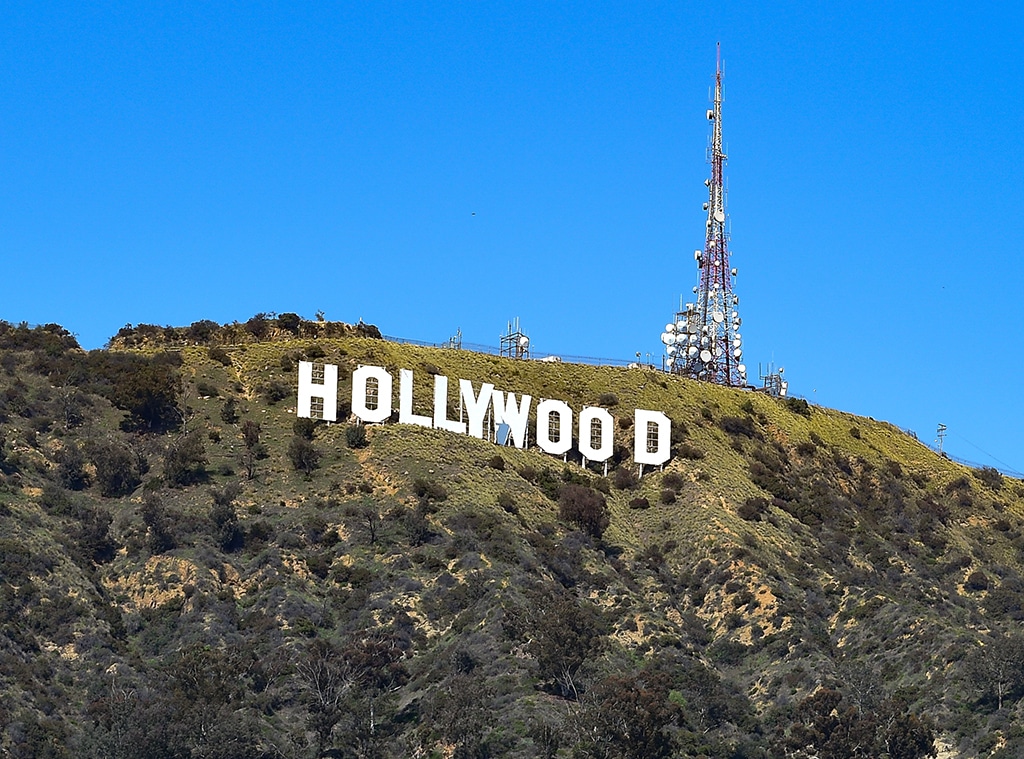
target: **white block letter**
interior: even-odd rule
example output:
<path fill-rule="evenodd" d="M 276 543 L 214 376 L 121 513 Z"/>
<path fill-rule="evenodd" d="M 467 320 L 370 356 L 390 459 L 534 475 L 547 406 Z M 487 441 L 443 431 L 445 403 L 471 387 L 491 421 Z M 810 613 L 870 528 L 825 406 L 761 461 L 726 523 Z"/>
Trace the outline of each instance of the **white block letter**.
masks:
<path fill-rule="evenodd" d="M 387 420 L 391 415 L 392 405 L 393 378 L 382 366 L 359 366 L 353 373 L 352 384 L 352 413 L 365 423 L 378 423 Z M 367 389 L 368 382 L 371 378 L 377 381 L 376 408 L 370 409 L 367 405 Z"/>
<path fill-rule="evenodd" d="M 448 377 L 441 375 L 434 375 L 434 407 L 433 422 L 435 428 L 447 430 L 461 434 L 466 434 L 466 426 L 464 422 L 447 419 L 448 393 Z"/>
<path fill-rule="evenodd" d="M 322 398 L 323 408 L 323 419 L 330 421 L 336 421 L 337 400 L 337 388 L 338 366 L 324 363 L 323 383 L 313 383 L 313 370 L 314 366 L 313 362 L 299 361 L 298 396 L 296 412 L 297 417 L 312 418 L 312 397 Z"/>
<path fill-rule="evenodd" d="M 493 385 L 489 383 L 483 383 L 479 395 L 474 397 L 471 381 L 460 379 L 460 391 L 469 420 L 468 429 L 470 435 L 482 439 L 484 436 L 483 423 L 487 408 L 493 392 Z"/>
<path fill-rule="evenodd" d="M 606 461 L 613 455 L 613 435 L 614 421 L 611 415 L 606 409 L 599 407 L 585 407 L 579 416 L 579 449 L 582 455 L 589 460 L 600 462 Z M 600 437 L 599 444 L 595 446 L 592 434 L 593 423 L 596 419 L 600 424 Z"/>
<path fill-rule="evenodd" d="M 399 423 L 417 425 L 427 427 L 432 427 L 432 421 L 430 417 L 413 413 L 413 371 L 406 369 L 400 369 L 400 392 Z"/>
<path fill-rule="evenodd" d="M 635 436 L 634 447 L 634 461 L 639 464 L 660 465 L 668 461 L 671 455 L 671 421 L 663 412 L 636 409 L 634 425 Z M 656 429 L 651 429 L 652 424 Z"/>
<path fill-rule="evenodd" d="M 537 432 L 536 437 L 538 446 L 547 453 L 555 455 L 565 454 L 572 446 L 572 411 L 564 401 L 547 399 L 539 402 L 537 408 Z M 552 414 L 558 415 L 559 438 L 556 442 L 550 439 L 550 423 Z"/>
<path fill-rule="evenodd" d="M 524 395 L 518 407 L 515 394 L 495 390 L 491 393 L 496 426 L 503 423 L 510 426 L 510 436 L 516 447 L 525 448 L 525 436 L 531 400 L 531 396 Z"/>

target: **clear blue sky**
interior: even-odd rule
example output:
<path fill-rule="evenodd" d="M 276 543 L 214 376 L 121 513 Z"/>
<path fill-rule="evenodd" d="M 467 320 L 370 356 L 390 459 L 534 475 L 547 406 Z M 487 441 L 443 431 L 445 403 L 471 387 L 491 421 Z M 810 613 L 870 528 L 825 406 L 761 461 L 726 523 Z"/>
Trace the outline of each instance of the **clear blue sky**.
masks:
<path fill-rule="evenodd" d="M 466 341 L 495 345 L 507 320 L 518 315 L 538 352 L 627 358 L 639 351 L 660 355 L 659 334 L 679 300 L 697 281 L 691 252 L 703 242 L 708 98 L 718 40 L 726 63 L 725 128 L 732 239 L 747 362 L 784 364 L 793 390 L 815 402 L 893 422 L 931 441 L 938 421 L 949 425 L 948 451 L 968 459 L 1024 470 L 1020 407 L 1022 249 L 1024 245 L 1024 18 L 1014 4 L 852 3 L 840 11 L 815 2 L 770 10 L 762 3 L 13 3 L 0 7 L 0 319 L 64 323 L 87 348 L 99 347 L 126 322 L 187 325 L 195 320 L 242 321 L 263 310 L 375 323 L 387 334 L 440 342 L 461 327 Z"/>

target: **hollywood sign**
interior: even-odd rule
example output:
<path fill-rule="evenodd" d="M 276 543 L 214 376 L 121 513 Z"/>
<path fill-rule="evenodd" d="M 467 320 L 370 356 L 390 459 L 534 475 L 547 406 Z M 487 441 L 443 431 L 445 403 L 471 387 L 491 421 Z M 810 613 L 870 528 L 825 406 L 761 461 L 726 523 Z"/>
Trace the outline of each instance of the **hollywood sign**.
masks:
<path fill-rule="evenodd" d="M 519 448 L 527 448 L 529 416 L 533 400 L 531 396 L 498 390 L 490 383 L 481 383 L 477 391 L 470 380 L 459 379 L 460 419 L 451 419 L 448 414 L 449 380 L 445 375 L 434 374 L 432 415 L 413 413 L 413 370 L 401 369 L 399 373 L 398 423 L 439 429 L 485 439 L 485 421 L 490 421 L 495 431 L 494 441 L 504 445 L 511 444 Z M 391 418 L 394 407 L 394 378 L 383 366 L 361 365 L 352 374 L 351 413 L 365 424 L 381 423 Z M 336 421 L 338 386 L 338 366 L 324 363 L 321 370 L 311 362 L 299 361 L 297 416 Z M 565 401 L 540 398 L 535 407 L 535 443 L 543 452 L 563 457 L 573 446 L 574 412 Z M 670 460 L 671 420 L 661 411 L 635 409 L 634 414 L 635 436 L 633 458 L 637 464 L 659 466 Z M 585 406 L 576 416 L 578 450 L 587 461 L 605 462 L 613 456 L 615 422 L 609 411 L 603 407 Z M 319 415 L 314 415 L 314 400 L 318 407 Z"/>

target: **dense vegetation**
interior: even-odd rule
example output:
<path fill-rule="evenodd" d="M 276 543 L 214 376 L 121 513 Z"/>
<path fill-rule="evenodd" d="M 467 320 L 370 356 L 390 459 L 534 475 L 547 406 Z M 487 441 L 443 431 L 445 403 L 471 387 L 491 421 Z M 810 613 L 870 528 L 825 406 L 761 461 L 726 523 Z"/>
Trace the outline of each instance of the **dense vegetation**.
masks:
<path fill-rule="evenodd" d="M 387 343 L 374 328 L 263 314 L 235 326 L 202 321 L 187 328 L 125 327 L 104 351 L 83 352 L 63 327 L 0 326 L 0 755 L 16 757 L 843 757 L 1015 757 L 1024 754 L 1024 634 L 1024 485 L 989 469 L 972 470 L 943 459 L 890 425 L 793 401 L 694 383 L 654 372 L 523 361 Z M 619 430 L 613 469 L 584 468 L 575 450 L 564 460 L 420 427 L 315 422 L 294 417 L 295 365 L 302 358 L 340 365 L 339 419 L 348 419 L 348 377 L 360 362 L 415 370 L 417 405 L 438 372 L 540 397 L 611 407 Z M 630 459 L 632 407 L 661 409 L 672 417 L 674 458 L 664 470 L 639 477 Z"/>

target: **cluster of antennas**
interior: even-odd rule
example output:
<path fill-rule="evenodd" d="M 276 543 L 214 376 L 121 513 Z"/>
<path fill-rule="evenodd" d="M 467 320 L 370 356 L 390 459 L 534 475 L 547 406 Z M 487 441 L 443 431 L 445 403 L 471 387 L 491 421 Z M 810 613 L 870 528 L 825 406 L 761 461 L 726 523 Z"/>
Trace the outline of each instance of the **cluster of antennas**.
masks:
<path fill-rule="evenodd" d="M 731 323 L 731 342 L 722 341 L 721 330 L 701 324 L 696 304 L 686 303 L 686 310 L 676 314 L 676 321 L 666 324 L 661 339 L 667 354 L 666 364 L 669 370 L 686 365 L 698 371 L 701 364 L 709 366 L 721 362 L 727 350 L 736 362 L 741 362 L 743 353 L 742 338 L 739 329 L 742 322 L 737 310 L 718 309 L 711 312 L 711 319 L 715 326 L 723 325 L 728 318 Z M 745 380 L 746 368 L 743 363 L 737 363 L 736 370 Z M 738 302 L 737 296 L 732 296 L 735 306 Z"/>

